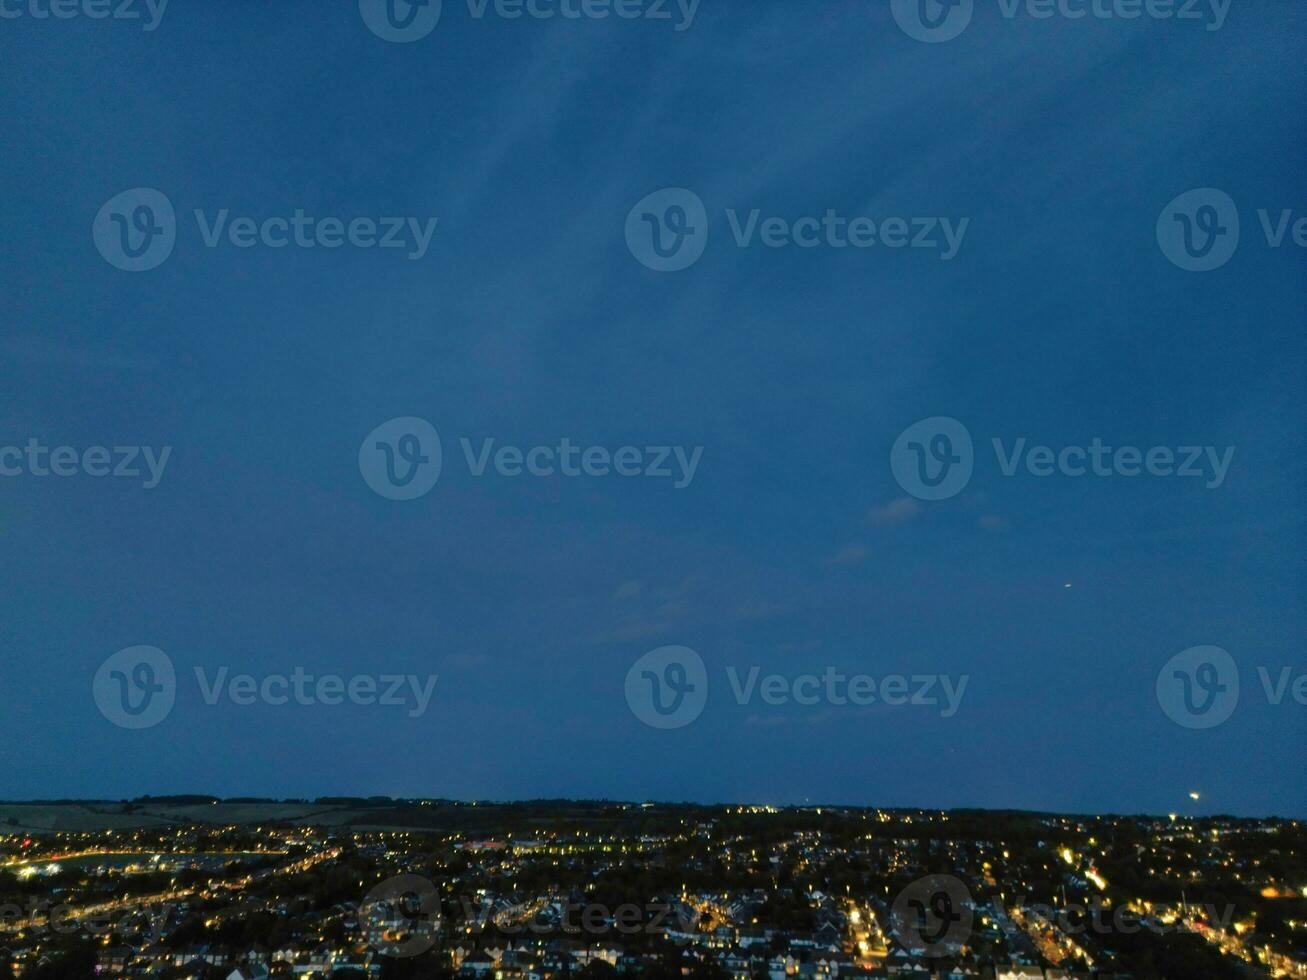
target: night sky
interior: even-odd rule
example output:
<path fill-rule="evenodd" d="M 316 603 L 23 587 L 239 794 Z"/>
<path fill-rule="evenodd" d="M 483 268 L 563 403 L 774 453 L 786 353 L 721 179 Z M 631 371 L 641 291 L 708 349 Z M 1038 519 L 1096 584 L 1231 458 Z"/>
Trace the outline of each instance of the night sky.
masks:
<path fill-rule="evenodd" d="M 172 0 L 159 19 L 44 18 L 12 0 L 0 25 L 0 447 L 151 447 L 172 447 L 156 483 L 141 477 L 40 476 L 14 451 L 0 480 L 0 678 L 7 707 L 0 796 L 13 799 L 181 793 L 291 797 L 344 794 L 496 799 L 556 797 L 1307 816 L 1302 764 L 1307 715 L 1293 684 L 1307 670 L 1303 503 L 1307 382 L 1304 155 L 1304 4 L 1235 0 L 1217 29 L 1207 0 L 1200 20 L 1040 17 L 981 0 L 961 36 L 936 44 L 911 38 L 885 0 L 712 0 L 656 18 L 507 18 L 448 0 L 429 35 L 401 44 L 379 37 L 356 2 Z M 773 673 L 968 677 L 956 713 L 913 704 L 739 703 L 732 687 Z M 195 668 L 216 675 L 438 676 L 424 712 L 386 704 L 207 701 Z M 1234 447 L 1222 479 L 1003 471 L 1001 455 L 1025 446 Z M 896 477 L 891 451 L 908 426 L 937 416 L 958 420 L 974 442 L 974 473 L 946 500 L 920 499 Z M 628 698 L 627 673 L 646 652 L 671 645 L 698 651 L 709 693 L 700 715 L 680 728 L 644 724 Z M 212 223 L 223 219 L 401 217 L 411 248 L 237 245 Z M 176 668 L 175 705 L 148 728 L 117 725 L 96 701 L 108 657 L 138 644 L 159 648 Z M 1175 723 L 1158 694 L 1169 660 L 1198 645 L 1227 650 L 1241 687 L 1228 719 L 1205 729 Z M 1191 272 L 1167 258 L 1170 201 L 1210 187 L 1237 206 L 1240 246 L 1218 269 Z M 665 446 L 672 477 L 474 472 L 482 448 L 557 446 L 638 448 L 641 474 Z M 394 418 L 425 420 L 441 439 L 439 481 L 408 501 L 377 492 L 377 447 Z M 175 248 L 157 267 L 132 273 L 107 260 L 115 220 L 139 230 L 131 188 L 157 189 L 175 208 Z M 766 247 L 762 222 L 826 216 L 871 217 L 883 239 L 868 247 Z M 674 272 L 634 245 L 646 216 L 691 222 L 703 256 Z M 890 218 L 967 220 L 956 251 L 889 244 Z M 1257 211 L 1293 213 L 1277 248 Z M 735 240 L 756 208 L 760 219 L 747 248 Z"/>

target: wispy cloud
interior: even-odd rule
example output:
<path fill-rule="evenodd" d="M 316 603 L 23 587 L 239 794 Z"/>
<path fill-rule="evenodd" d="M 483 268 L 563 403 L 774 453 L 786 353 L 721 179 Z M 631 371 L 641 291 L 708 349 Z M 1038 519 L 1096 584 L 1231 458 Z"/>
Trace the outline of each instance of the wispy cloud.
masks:
<path fill-rule="evenodd" d="M 631 580 L 623 583 L 617 588 L 613 594 L 614 600 L 623 600 L 635 598 L 640 595 L 643 590 L 642 582 L 636 580 Z"/>
<path fill-rule="evenodd" d="M 892 526 L 905 524 L 917 517 L 921 510 L 920 504 L 914 499 L 907 497 L 900 497 L 885 504 L 874 508 L 869 513 L 867 519 L 872 526 Z"/>
<path fill-rule="evenodd" d="M 863 545 L 855 542 L 847 544 L 835 554 L 825 560 L 826 566 L 849 566 L 859 564 L 866 558 L 867 550 Z"/>

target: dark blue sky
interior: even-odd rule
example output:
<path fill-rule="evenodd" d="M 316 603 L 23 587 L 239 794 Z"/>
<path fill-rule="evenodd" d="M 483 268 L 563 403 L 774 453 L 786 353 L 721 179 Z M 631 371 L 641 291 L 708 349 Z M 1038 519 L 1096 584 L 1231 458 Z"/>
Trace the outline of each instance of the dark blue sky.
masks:
<path fill-rule="evenodd" d="M 6 192 L 0 202 L 0 445 L 173 447 L 158 487 L 123 478 L 0 477 L 0 678 L 8 707 L 0 795 L 17 798 L 203 791 L 231 795 L 395 794 L 477 798 L 563 796 L 1307 815 L 1301 770 L 1307 706 L 1266 700 L 1256 669 L 1304 671 L 1305 252 L 1267 244 L 1256 210 L 1304 216 L 1303 4 L 1237 0 L 1219 31 L 1179 21 L 1003 17 L 997 0 L 977 0 L 973 23 L 955 41 L 922 44 L 900 30 L 884 0 L 703 0 L 693 21 L 477 18 L 452 0 L 429 37 L 391 44 L 369 32 L 355 3 L 172 1 L 153 32 L 119 19 L 0 19 L 0 112 Z M 724 670 L 970 675 L 957 715 L 904 708 L 736 704 Z M 963 246 L 949 262 L 927 249 L 736 248 L 726 213 L 968 217 Z M 1237 447 L 1220 488 L 1187 479 L 1003 476 L 989 442 Z M 439 674 L 430 708 L 419 718 L 380 705 L 206 705 L 193 667 L 233 673 Z M 472 476 L 457 440 L 513 445 L 703 446 L 694 480 Z M 192 213 L 289 217 L 298 208 L 317 216 L 438 218 L 428 251 L 206 246 Z M 918 504 L 896 483 L 888 458 L 900 431 L 931 415 L 961 419 L 976 442 L 975 476 L 957 497 Z M 670 643 L 693 647 L 706 662 L 711 694 L 697 722 L 669 732 L 642 725 L 622 693 L 628 669 L 645 652 Z M 430 494 L 402 503 L 372 493 L 358 469 L 363 437 L 396 416 L 426 418 L 442 435 L 445 468 Z M 139 643 L 165 650 L 179 674 L 175 709 L 154 728 L 122 730 L 97 711 L 91 681 L 107 656 Z M 1242 676 L 1239 708 L 1220 727 L 1193 731 L 1168 719 L 1155 691 L 1159 670 L 1180 650 L 1209 643 L 1229 651 Z M 694 190 L 711 222 L 703 259 L 679 273 L 651 272 L 628 251 L 623 228 L 636 201 L 667 187 Z M 120 272 L 98 253 L 91 224 L 106 201 L 132 187 L 158 188 L 177 209 L 176 249 L 153 271 Z M 1172 198 L 1208 186 L 1228 193 L 1241 214 L 1240 250 L 1216 272 L 1188 273 L 1165 258 L 1154 228 Z"/>

